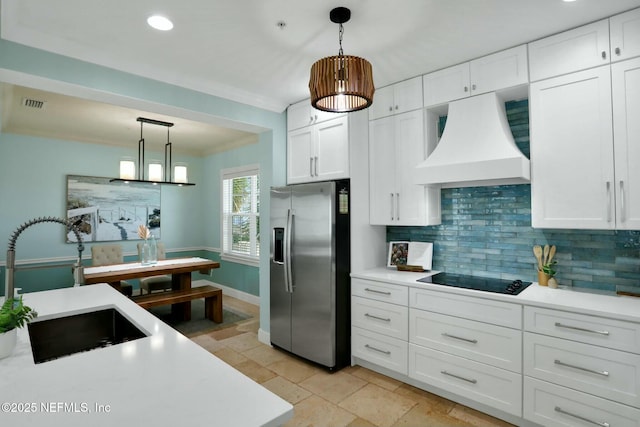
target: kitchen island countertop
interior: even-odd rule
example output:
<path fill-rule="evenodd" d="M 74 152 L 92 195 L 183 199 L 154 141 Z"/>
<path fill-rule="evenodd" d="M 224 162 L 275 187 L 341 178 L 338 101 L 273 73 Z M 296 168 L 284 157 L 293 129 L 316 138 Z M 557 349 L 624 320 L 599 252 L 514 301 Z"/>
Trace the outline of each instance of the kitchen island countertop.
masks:
<path fill-rule="evenodd" d="M 114 307 L 146 333 L 147 337 L 38 364 L 34 364 L 27 327 L 18 330 L 18 344 L 12 355 L 0 361 L 0 400 L 2 425 L 21 426 L 105 426 L 152 425 L 273 426 L 282 424 L 293 416 L 293 406 L 219 359 L 167 325 L 106 284 L 95 285 L 23 294 L 24 303 L 39 312 L 37 321 Z"/>
<path fill-rule="evenodd" d="M 501 294 L 483 291 L 419 282 L 418 279 L 438 273 L 440 271 L 412 272 L 398 271 L 390 268 L 380 267 L 351 273 L 351 278 L 377 281 L 436 291 L 468 296 L 490 299 L 557 310 L 568 310 L 585 314 L 599 316 L 640 323 L 640 298 L 629 296 L 621 296 L 611 292 L 600 292 L 592 290 L 568 287 L 561 287 L 554 289 L 544 286 L 540 286 L 536 281 L 518 295 Z"/>

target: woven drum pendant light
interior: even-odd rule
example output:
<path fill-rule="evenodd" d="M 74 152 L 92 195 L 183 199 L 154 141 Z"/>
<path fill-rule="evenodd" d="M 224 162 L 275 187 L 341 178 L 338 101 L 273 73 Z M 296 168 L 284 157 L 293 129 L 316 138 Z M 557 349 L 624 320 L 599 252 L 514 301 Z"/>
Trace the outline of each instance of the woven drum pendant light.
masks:
<path fill-rule="evenodd" d="M 349 21 L 351 13 L 349 9 L 344 7 L 338 7 L 330 11 L 330 21 L 340 24 L 339 35 L 340 48 L 338 55 L 323 58 L 314 63 L 311 68 L 309 86 L 312 106 L 320 110 L 332 112 L 348 112 L 360 110 L 368 107 L 373 103 L 374 88 L 372 68 L 370 63 L 365 59 L 357 56 L 343 55 L 342 45 L 343 23 Z"/>

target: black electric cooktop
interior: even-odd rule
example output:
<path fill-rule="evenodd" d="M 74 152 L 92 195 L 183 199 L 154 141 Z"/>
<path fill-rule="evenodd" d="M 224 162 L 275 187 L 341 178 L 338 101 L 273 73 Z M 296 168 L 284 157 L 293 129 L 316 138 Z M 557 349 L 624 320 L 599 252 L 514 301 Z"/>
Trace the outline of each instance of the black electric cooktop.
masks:
<path fill-rule="evenodd" d="M 417 280 L 420 282 L 430 283 L 448 286 L 506 294 L 517 295 L 533 282 L 524 282 L 520 280 L 508 280 L 461 275 L 446 273 L 438 273 L 434 275 Z"/>

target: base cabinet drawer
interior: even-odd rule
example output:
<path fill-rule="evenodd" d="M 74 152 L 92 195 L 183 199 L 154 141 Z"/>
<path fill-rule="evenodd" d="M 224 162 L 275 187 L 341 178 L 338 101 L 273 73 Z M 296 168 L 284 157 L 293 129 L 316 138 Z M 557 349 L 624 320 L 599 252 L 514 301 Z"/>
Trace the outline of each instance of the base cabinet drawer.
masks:
<path fill-rule="evenodd" d="M 640 410 L 567 388 L 525 376 L 524 381 L 523 418 L 547 427 L 561 427 L 570 426 L 583 427 L 587 426 L 634 427 L 640 427 Z"/>
<path fill-rule="evenodd" d="M 522 376 L 518 374 L 464 358 L 413 344 L 409 344 L 409 377 L 501 410 L 517 416 L 521 416 L 522 396 Z"/>
<path fill-rule="evenodd" d="M 578 390 L 635 407 L 640 407 L 640 356 L 633 354 L 526 332 L 524 336 L 524 362 L 523 367 L 525 375 Z"/>
<path fill-rule="evenodd" d="M 479 362 L 515 372 L 521 372 L 522 344 L 522 331 L 503 327 L 415 309 L 409 309 L 409 322 L 410 342 L 427 347 L 450 353 Z"/>
<path fill-rule="evenodd" d="M 524 329 L 527 331 L 614 349 L 622 350 L 640 354 L 640 324 L 611 319 L 607 319 L 583 314 L 533 307 L 524 307 Z"/>
<path fill-rule="evenodd" d="M 517 329 L 521 329 L 522 325 L 522 305 L 481 298 L 472 297 L 423 289 L 411 288 L 409 291 L 409 307 L 425 310 L 468 319 Z"/>
<path fill-rule="evenodd" d="M 352 356 L 360 358 L 367 361 L 384 367 L 407 376 L 407 362 L 408 342 L 365 330 L 357 327 L 352 327 Z"/>
<path fill-rule="evenodd" d="M 401 306 L 367 299 L 355 296 L 351 296 L 351 317 L 352 325 L 364 329 L 380 333 L 396 338 L 407 341 L 408 337 L 408 308 L 405 306 Z"/>
<path fill-rule="evenodd" d="M 387 284 L 382 282 L 371 281 L 354 278 L 351 281 L 351 291 L 353 295 L 385 302 L 406 306 L 408 303 L 408 288 L 405 286 L 391 284 Z"/>

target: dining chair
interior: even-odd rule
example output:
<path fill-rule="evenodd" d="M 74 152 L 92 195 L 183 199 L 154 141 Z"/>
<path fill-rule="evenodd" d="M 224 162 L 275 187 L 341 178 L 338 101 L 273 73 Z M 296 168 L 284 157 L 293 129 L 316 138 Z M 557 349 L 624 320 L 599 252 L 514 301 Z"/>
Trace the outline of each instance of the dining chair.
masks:
<path fill-rule="evenodd" d="M 148 294 L 154 291 L 164 291 L 172 289 L 172 279 L 171 275 L 161 275 L 157 276 L 153 276 L 141 278 L 139 279 L 140 283 L 140 294 L 142 294 L 144 290 Z M 156 242 L 157 250 L 157 259 L 162 260 L 166 259 L 166 253 L 164 245 L 162 242 Z M 142 243 L 138 243 L 137 247 L 139 256 L 141 255 L 142 247 Z"/>
<path fill-rule="evenodd" d="M 124 262 L 122 247 L 118 244 L 105 244 L 103 245 L 92 245 L 91 249 L 92 259 L 92 266 L 100 266 L 116 264 L 120 264 Z M 121 292 L 128 296 L 131 296 L 133 292 L 133 286 L 126 281 L 120 281 Z"/>

